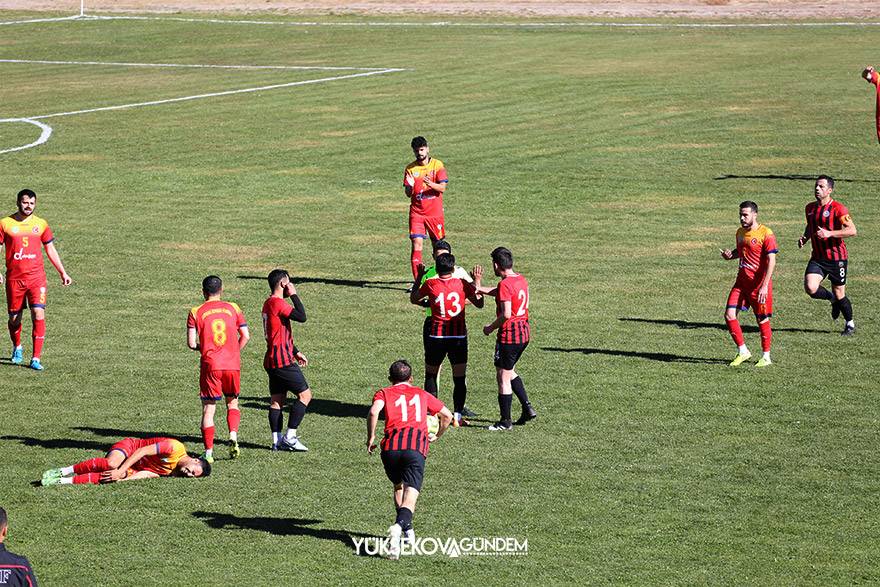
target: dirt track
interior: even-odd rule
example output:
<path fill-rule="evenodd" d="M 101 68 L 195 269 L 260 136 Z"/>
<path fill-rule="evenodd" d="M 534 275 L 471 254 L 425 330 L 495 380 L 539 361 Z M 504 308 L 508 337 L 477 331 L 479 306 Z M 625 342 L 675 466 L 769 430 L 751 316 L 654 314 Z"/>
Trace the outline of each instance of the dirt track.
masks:
<path fill-rule="evenodd" d="M 497 15 L 527 17 L 666 17 L 712 19 L 747 18 L 822 19 L 880 19 L 880 1 L 848 0 L 681 0 L 673 1 L 639 0 L 606 1 L 594 0 L 561 0 L 553 2 L 545 0 L 468 0 L 446 1 L 414 0 L 404 3 L 387 0 L 334 1 L 328 0 L 311 0 L 299 2 L 287 0 L 149 0 L 86 0 L 87 12 L 219 12 L 256 13 L 270 11 L 289 14 L 380 15 Z M 69 3 L 74 11 L 79 8 L 77 0 L 0 0 L 0 9 L 59 11 L 60 7 Z"/>

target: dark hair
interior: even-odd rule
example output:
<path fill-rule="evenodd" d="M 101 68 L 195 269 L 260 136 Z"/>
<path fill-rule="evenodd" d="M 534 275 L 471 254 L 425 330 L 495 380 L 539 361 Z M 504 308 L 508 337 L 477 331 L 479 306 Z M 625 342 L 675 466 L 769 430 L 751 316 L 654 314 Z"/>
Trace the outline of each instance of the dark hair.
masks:
<path fill-rule="evenodd" d="M 449 253 L 445 253 L 438 256 L 435 261 L 435 267 L 438 275 L 442 275 L 451 274 L 455 269 L 455 259 L 453 255 Z"/>
<path fill-rule="evenodd" d="M 758 212 L 758 206 L 755 202 L 751 201 L 743 201 L 739 206 L 740 209 L 746 208 L 750 208 L 751 209 L 756 213 Z"/>
<path fill-rule="evenodd" d="M 493 262 L 499 266 L 503 270 L 511 269 L 513 266 L 513 256 L 510 250 L 504 247 L 499 247 L 492 251 L 491 256 Z"/>
<path fill-rule="evenodd" d="M 33 190 L 29 189 L 23 189 L 17 193 L 17 203 L 20 203 L 23 197 L 36 198 L 36 194 Z"/>
<path fill-rule="evenodd" d="M 202 467 L 202 473 L 199 477 L 206 477 L 211 475 L 212 469 L 212 465 L 203 458 L 199 457 L 198 459 Z"/>
<path fill-rule="evenodd" d="M 834 179 L 830 176 L 826 175 L 822 174 L 824 175 L 819 175 L 816 180 L 817 183 L 820 180 L 825 179 L 827 182 L 829 187 L 833 189 L 834 187 Z"/>
<path fill-rule="evenodd" d="M 435 252 L 440 250 L 444 250 L 451 253 L 451 246 L 449 242 L 443 239 L 435 241 L 433 245 L 433 249 Z"/>
<path fill-rule="evenodd" d="M 269 284 L 270 290 L 274 291 L 285 277 L 289 278 L 289 275 L 287 271 L 282 269 L 273 269 L 269 274 L 267 279 Z"/>
<path fill-rule="evenodd" d="M 4 508 L 0 507 L 0 533 L 7 525 L 7 514 Z"/>
<path fill-rule="evenodd" d="M 209 295 L 215 295 L 221 292 L 222 286 L 222 281 L 220 277 L 213 275 L 211 275 L 204 278 L 202 282 L 202 288 L 203 292 Z"/>
<path fill-rule="evenodd" d="M 410 364 L 404 358 L 393 362 L 389 369 L 389 378 L 392 383 L 399 383 L 408 381 L 412 375 L 412 369 Z"/>
<path fill-rule="evenodd" d="M 413 150 L 417 150 L 423 147 L 429 146 L 427 140 L 422 136 L 417 136 L 412 139 L 411 143 L 411 147 Z"/>

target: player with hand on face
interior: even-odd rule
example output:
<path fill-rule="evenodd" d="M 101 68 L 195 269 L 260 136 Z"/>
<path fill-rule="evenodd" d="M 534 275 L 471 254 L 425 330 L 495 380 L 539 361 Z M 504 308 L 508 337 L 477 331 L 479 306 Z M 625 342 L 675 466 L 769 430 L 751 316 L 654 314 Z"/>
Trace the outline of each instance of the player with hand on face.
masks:
<path fill-rule="evenodd" d="M 443 196 L 448 184 L 447 172 L 442 162 L 438 159 L 431 157 L 427 139 L 418 135 L 410 141 L 415 160 L 406 166 L 404 174 L 404 192 L 410 200 L 409 229 L 411 244 L 411 266 L 413 279 L 418 275 L 418 269 L 422 262 L 423 239 L 430 237 L 433 242 L 445 238 L 445 227 L 443 207 Z"/>

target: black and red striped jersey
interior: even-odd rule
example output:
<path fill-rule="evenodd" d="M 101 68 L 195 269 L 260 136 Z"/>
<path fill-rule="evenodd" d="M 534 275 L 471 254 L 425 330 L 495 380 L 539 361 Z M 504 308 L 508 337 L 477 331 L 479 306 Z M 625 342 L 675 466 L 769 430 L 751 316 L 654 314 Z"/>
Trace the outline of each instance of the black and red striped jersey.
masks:
<path fill-rule="evenodd" d="M 475 295 L 475 289 L 473 285 L 462 279 L 455 277 L 438 277 L 426 280 L 420 287 L 418 293 L 420 297 L 427 297 L 430 304 L 431 318 L 428 330 L 428 336 L 438 338 L 466 338 L 467 332 L 465 317 L 465 310 L 466 300 Z"/>
<path fill-rule="evenodd" d="M 440 400 L 427 392 L 406 382 L 402 382 L 379 390 L 374 396 L 373 401 L 384 400 L 385 428 L 381 445 L 382 451 L 395 450 L 416 450 L 426 457 L 428 453 L 428 445 L 427 414 L 433 415 L 441 411 L 445 406 Z"/>
<path fill-rule="evenodd" d="M 294 305 L 289 304 L 282 298 L 271 296 L 265 301 L 262 310 L 262 317 L 267 349 L 264 358 L 264 369 L 282 368 L 292 364 L 296 361 L 295 354 L 295 348 L 291 326 L 291 319 L 298 322 L 305 322 L 306 318 L 304 309 L 298 297 L 294 295 L 291 299 Z"/>
<path fill-rule="evenodd" d="M 505 344 L 522 344 L 530 341 L 529 309 L 529 293 L 528 282 L 522 275 L 514 274 L 502 279 L 497 288 L 496 301 L 497 316 L 503 315 L 503 302 L 507 301 L 511 302 L 511 317 L 504 322 L 498 332 L 498 341 Z"/>
<path fill-rule="evenodd" d="M 849 223 L 851 219 L 848 209 L 842 203 L 832 200 L 824 206 L 817 202 L 811 202 L 806 205 L 805 212 L 807 226 L 806 231 L 811 240 L 812 248 L 811 259 L 816 260 L 827 260 L 836 261 L 847 260 L 848 256 L 846 245 L 843 238 L 833 237 L 826 239 L 819 239 L 816 233 L 817 229 L 822 228 L 829 230 L 840 230 L 844 224 Z"/>

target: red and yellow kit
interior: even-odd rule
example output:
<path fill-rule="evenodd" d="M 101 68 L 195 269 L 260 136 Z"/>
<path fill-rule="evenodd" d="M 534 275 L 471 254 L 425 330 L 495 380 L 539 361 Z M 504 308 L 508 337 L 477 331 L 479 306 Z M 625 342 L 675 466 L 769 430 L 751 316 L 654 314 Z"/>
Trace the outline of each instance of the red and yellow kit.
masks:
<path fill-rule="evenodd" d="M 503 315 L 503 301 L 511 301 L 511 317 L 503 323 L 498 332 L 498 341 L 504 344 L 520 344 L 529 342 L 530 338 L 529 311 L 529 298 L 528 281 L 521 275 L 515 274 L 503 278 L 497 287 L 496 303 L 497 315 Z"/>
<path fill-rule="evenodd" d="M 187 328 L 196 328 L 200 348 L 202 369 L 211 370 L 225 370 L 240 371 L 241 366 L 238 330 L 247 326 L 246 320 L 239 306 L 235 303 L 218 300 L 212 300 L 193 308 L 189 314 L 187 321 Z"/>
<path fill-rule="evenodd" d="M 878 140 L 880 142 L 880 74 L 876 71 L 871 71 L 869 82 L 876 86 L 875 123 Z"/>
<path fill-rule="evenodd" d="M 767 271 L 769 255 L 778 253 L 778 248 L 775 236 L 771 230 L 762 224 L 754 229 L 748 230 L 744 228 L 737 229 L 736 240 L 739 262 L 739 269 L 736 281 L 731 290 L 726 304 L 728 308 L 737 308 L 743 310 L 752 307 L 757 318 L 761 319 L 772 316 L 773 301 L 772 290 L 772 280 L 769 284 L 765 303 L 759 303 L 758 299 L 759 289 Z"/>
<path fill-rule="evenodd" d="M 430 303 L 431 319 L 429 327 L 428 336 L 439 338 L 466 338 L 467 334 L 465 318 L 465 306 L 467 298 L 475 294 L 475 289 L 473 285 L 462 279 L 451 276 L 446 278 L 438 277 L 426 280 L 420 287 L 418 293 L 420 297 L 428 297 Z"/>
<path fill-rule="evenodd" d="M 818 228 L 823 228 L 827 230 L 840 230 L 844 224 L 850 223 L 851 217 L 846 206 L 836 200 L 832 200 L 824 206 L 817 202 L 810 202 L 805 208 L 807 231 L 811 239 L 812 249 L 811 259 L 819 261 L 841 261 L 849 259 L 845 242 L 843 238 L 833 237 L 826 239 L 819 239 L 816 233 Z"/>
<path fill-rule="evenodd" d="M 384 400 L 385 426 L 381 447 L 383 451 L 394 450 L 416 450 L 426 457 L 428 452 L 427 414 L 435 415 L 445 407 L 441 401 L 424 390 L 404 382 L 381 389 L 374 396 L 373 401 Z"/>
<path fill-rule="evenodd" d="M 161 476 L 167 476 L 171 475 L 180 459 L 187 455 L 185 447 L 181 442 L 172 438 L 159 437 L 144 439 L 126 438 L 112 446 L 110 450 L 120 450 L 127 458 L 139 449 L 156 444 L 157 454 L 145 456 L 134 464 L 129 470 L 128 474 L 138 471 L 150 471 Z"/>
<path fill-rule="evenodd" d="M 448 183 L 448 178 L 446 170 L 443 164 L 439 159 L 431 158 L 426 165 L 420 165 L 415 161 L 406 166 L 404 177 L 404 185 L 411 188 L 411 200 L 409 220 L 409 229 L 410 237 L 441 239 L 445 237 L 445 224 L 443 210 L 442 193 L 426 187 L 423 182 L 425 178 L 436 183 Z"/>
<path fill-rule="evenodd" d="M 45 274 L 41 248 L 54 240 L 54 236 L 46 221 L 35 215 L 31 215 L 19 222 L 11 215 L 0 220 L 0 239 L 6 250 L 6 275 L 8 279 L 30 279 L 36 277 L 41 277 L 45 280 Z"/>

